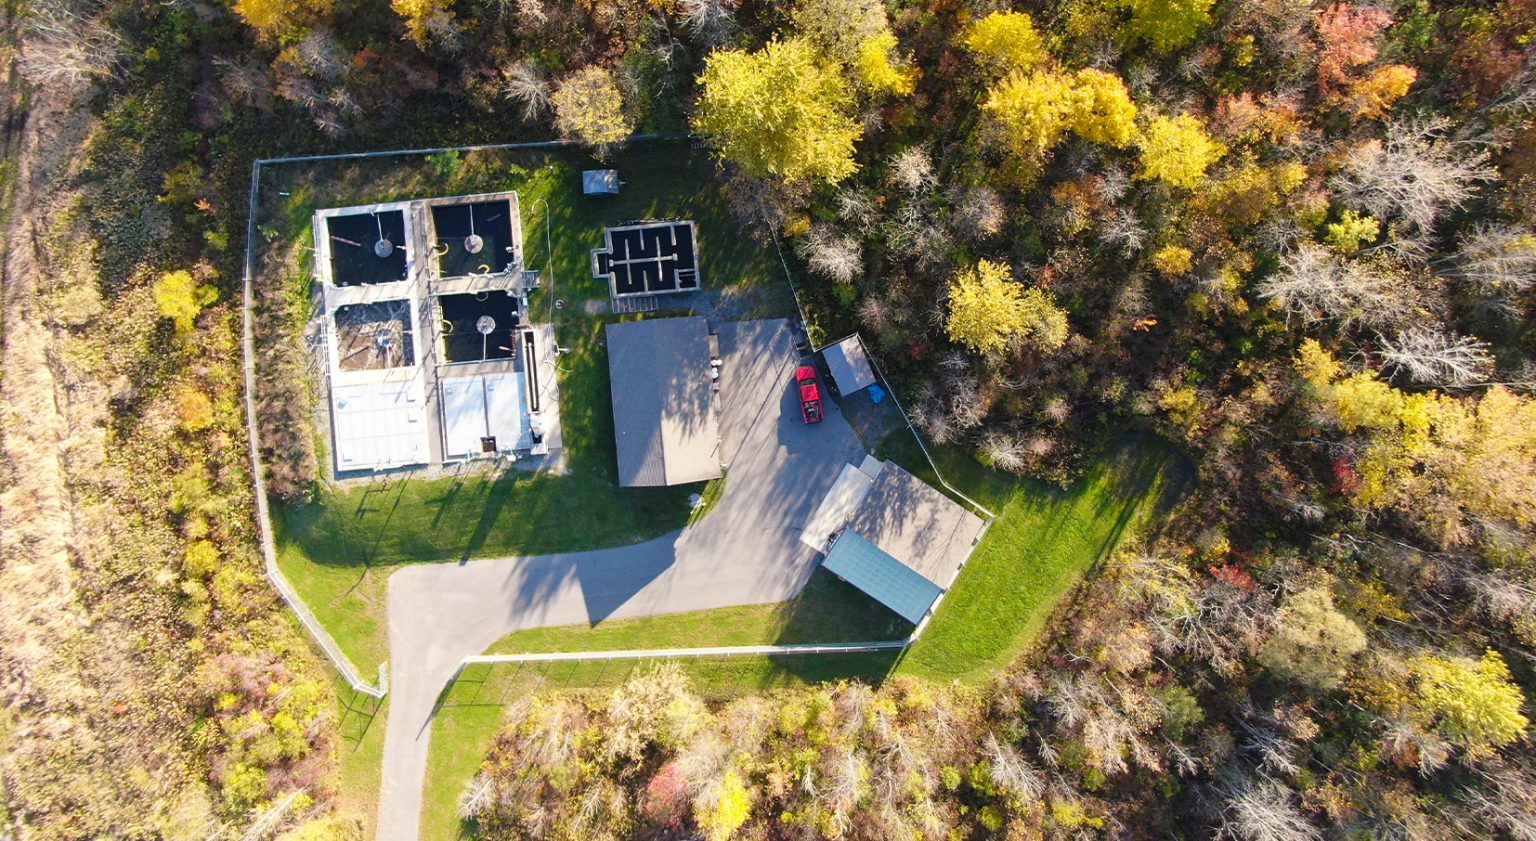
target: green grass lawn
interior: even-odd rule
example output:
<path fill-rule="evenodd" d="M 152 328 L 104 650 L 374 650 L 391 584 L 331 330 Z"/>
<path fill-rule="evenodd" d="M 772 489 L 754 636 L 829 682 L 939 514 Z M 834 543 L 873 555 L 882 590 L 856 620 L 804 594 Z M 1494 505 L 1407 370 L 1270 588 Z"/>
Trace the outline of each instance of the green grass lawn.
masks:
<path fill-rule="evenodd" d="M 940 451 L 934 455 L 952 482 L 999 514 L 919 640 L 906 653 L 896 671 L 941 681 L 984 682 L 1017 658 L 1035 641 L 1057 606 L 1092 566 L 1109 554 L 1121 540 L 1155 516 L 1181 492 L 1189 477 L 1182 457 L 1164 441 L 1146 436 L 1133 436 L 1094 461 L 1079 481 L 1066 491 L 1035 481 L 1006 478 L 952 452 Z M 911 457 L 897 458 L 905 465 Z"/>
<path fill-rule="evenodd" d="M 355 692 L 337 675 L 333 680 L 338 700 L 339 729 L 341 740 L 338 750 L 341 778 L 337 807 L 339 811 L 356 815 L 365 822 L 365 837 L 373 837 L 377 815 L 380 778 L 388 700 L 375 698 Z"/>

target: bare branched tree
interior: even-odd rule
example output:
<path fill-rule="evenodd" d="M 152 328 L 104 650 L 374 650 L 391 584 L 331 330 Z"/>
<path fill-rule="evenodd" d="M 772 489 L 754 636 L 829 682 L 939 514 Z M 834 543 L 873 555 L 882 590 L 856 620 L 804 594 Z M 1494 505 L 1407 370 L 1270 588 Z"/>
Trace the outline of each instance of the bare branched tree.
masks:
<path fill-rule="evenodd" d="M 932 160 L 925 149 L 920 146 L 912 146 L 892 155 L 889 161 L 890 170 L 889 174 L 893 183 L 901 189 L 909 193 L 916 194 L 932 187 L 938 182 Z"/>
<path fill-rule="evenodd" d="M 1123 199 L 1129 192 L 1131 185 L 1131 178 L 1127 170 L 1118 166 L 1111 166 L 1105 170 L 1094 183 L 1093 187 L 1094 191 L 1101 201 L 1110 204 L 1116 203 Z"/>
<path fill-rule="evenodd" d="M 1439 261 L 1441 273 L 1466 281 L 1484 295 L 1499 296 L 1524 292 L 1536 286 L 1536 233 L 1511 225 L 1493 224 L 1476 226 L 1462 241 L 1461 248 L 1453 255 Z"/>
<path fill-rule="evenodd" d="M 347 55 L 342 49 L 335 35 L 325 28 L 317 27 L 308 32 L 295 46 L 291 54 L 295 57 L 295 63 L 308 75 L 320 80 L 333 81 L 339 77 L 347 59 Z"/>
<path fill-rule="evenodd" d="M 983 746 L 983 756 L 990 762 L 992 780 L 995 785 L 1024 802 L 1031 802 L 1039 799 L 1046 791 L 1047 781 L 1044 775 L 1027 761 L 1015 748 L 999 741 L 995 734 L 989 733 Z"/>
<path fill-rule="evenodd" d="M 1435 328 L 1414 327 L 1401 331 L 1395 338 L 1377 335 L 1384 364 L 1404 374 L 1419 384 L 1443 388 L 1464 388 L 1487 380 L 1493 369 L 1494 361 L 1485 343 L 1473 337 L 1460 336 Z"/>
<path fill-rule="evenodd" d="M 735 4 L 732 0 L 681 0 L 678 7 L 678 13 L 683 23 L 703 46 L 714 47 L 725 41 L 735 29 L 736 25 L 732 9 Z"/>
<path fill-rule="evenodd" d="M 867 231 L 879 221 L 879 213 L 869 193 L 856 187 L 845 187 L 839 191 L 835 198 L 835 203 L 839 218 L 857 226 L 862 230 Z"/>
<path fill-rule="evenodd" d="M 1471 591 L 1478 607 L 1486 616 L 1513 628 L 1518 636 L 1529 643 L 1536 641 L 1536 585 L 1529 581 L 1520 579 L 1505 571 L 1487 572 L 1480 571 L 1467 572 L 1463 577 L 1463 585 Z"/>
<path fill-rule="evenodd" d="M 798 249 L 811 270 L 839 283 L 851 283 L 858 275 L 862 267 L 862 256 L 859 240 L 853 236 L 841 235 L 829 226 L 817 224 L 798 242 Z"/>
<path fill-rule="evenodd" d="M 860 322 L 877 334 L 882 334 L 892 326 L 895 320 L 894 307 L 890 300 L 882 295 L 870 295 L 861 299 L 857 305 L 855 313 Z"/>
<path fill-rule="evenodd" d="M 505 96 L 520 106 L 524 120 L 531 122 L 549 113 L 551 109 L 550 97 L 551 87 L 549 80 L 538 67 L 529 61 L 521 61 L 505 67 L 502 72 L 502 91 Z"/>
<path fill-rule="evenodd" d="M 1385 140 L 1365 142 L 1346 156 L 1340 171 L 1330 182 L 1345 203 L 1382 220 L 1397 220 L 1404 235 L 1431 232 L 1442 213 L 1462 206 L 1476 194 L 1476 184 L 1496 179 L 1496 172 L 1489 164 L 1489 154 L 1473 141 L 1448 139 L 1446 121 L 1400 122 L 1389 125 Z"/>
<path fill-rule="evenodd" d="M 221 57 L 213 59 L 223 89 L 227 95 L 237 102 L 244 105 L 254 105 L 265 100 L 271 94 L 272 82 L 265 69 L 255 62 L 238 62 Z"/>
<path fill-rule="evenodd" d="M 493 779 L 490 775 L 483 773 L 477 773 L 466 786 L 459 799 L 457 813 L 460 820 L 471 820 L 476 819 L 495 796 L 495 787 Z"/>
<path fill-rule="evenodd" d="M 95 79 L 115 78 L 121 70 L 119 58 L 123 40 L 98 18 L 84 16 L 71 8 L 65 0 L 50 0 L 32 6 L 23 26 L 19 62 L 21 72 L 32 83 L 42 85 L 60 85 L 70 88 L 78 88 Z"/>
<path fill-rule="evenodd" d="M 972 242 L 982 242 L 1000 233 L 1006 221 L 1006 208 L 1002 199 L 995 189 L 984 185 L 961 188 L 951 191 L 950 198 L 952 208 L 949 220 L 950 228 L 962 239 Z"/>
<path fill-rule="evenodd" d="M 1142 249 L 1147 235 L 1147 230 L 1133 209 L 1127 207 L 1118 209 L 1108 218 L 1104 220 L 1099 231 L 1100 239 L 1110 245 L 1118 246 L 1125 256 L 1131 256 Z"/>
<path fill-rule="evenodd" d="M 1264 635 L 1265 621 L 1269 614 L 1269 600 L 1223 581 L 1195 582 L 1184 568 L 1173 562 L 1151 555 L 1143 555 L 1134 559 L 1122 586 L 1124 597 L 1146 599 L 1149 603 L 1147 622 L 1157 648 L 1165 654 L 1181 652 L 1205 661 L 1221 674 L 1231 674 L 1256 650 Z"/>
<path fill-rule="evenodd" d="M 1425 777 L 1429 777 L 1447 765 L 1452 755 L 1452 747 L 1448 742 L 1432 731 L 1405 722 L 1389 721 L 1381 739 L 1381 752 L 1383 756 L 1402 765 L 1416 765 L 1420 774 Z"/>
<path fill-rule="evenodd" d="M 1295 803 L 1294 794 L 1288 787 L 1266 776 L 1242 780 L 1222 786 L 1220 791 L 1226 802 L 1226 808 L 1218 828 L 1220 837 L 1250 841 L 1319 841 L 1323 837 L 1321 831 L 1304 817 Z"/>
<path fill-rule="evenodd" d="M 1412 299 L 1412 289 L 1399 279 L 1374 270 L 1363 262 L 1345 260 L 1333 251 L 1314 244 L 1305 244 L 1281 256 L 1281 268 L 1259 285 L 1260 298 L 1277 302 L 1290 318 L 1308 326 L 1331 320 L 1343 329 L 1355 324 L 1380 325 L 1391 323 Z"/>
<path fill-rule="evenodd" d="M 1019 472 L 1027 466 L 1026 450 L 1022 442 L 1015 436 L 996 431 L 992 431 L 983 436 L 980 446 L 981 451 L 995 467 L 1012 472 Z"/>
<path fill-rule="evenodd" d="M 1500 767 L 1479 769 L 1484 784 L 1466 789 L 1465 799 L 1485 822 L 1502 830 L 1518 841 L 1536 841 L 1536 778 L 1526 770 L 1510 763 L 1499 763 Z"/>

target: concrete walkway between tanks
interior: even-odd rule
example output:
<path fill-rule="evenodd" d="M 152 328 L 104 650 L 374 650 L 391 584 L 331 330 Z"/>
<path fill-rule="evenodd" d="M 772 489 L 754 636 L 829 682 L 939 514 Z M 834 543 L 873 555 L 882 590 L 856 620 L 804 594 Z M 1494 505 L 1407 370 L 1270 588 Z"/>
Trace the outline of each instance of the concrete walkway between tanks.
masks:
<path fill-rule="evenodd" d="M 776 320 L 718 324 L 723 365 L 719 408 L 729 480 L 715 508 L 696 526 L 640 544 L 591 552 L 421 565 L 402 569 L 389 578 L 388 609 L 392 687 L 385 739 L 378 836 L 381 841 L 411 841 L 418 838 L 432 718 L 437 698 L 463 657 L 479 654 L 507 633 L 517 630 L 787 600 L 798 594 L 814 569 L 816 553 L 800 542 L 798 533 L 846 463 L 858 461 L 864 450 L 852 428 L 829 401 L 825 421 L 812 427 L 802 422 L 791 376 L 798 359 L 788 322 Z"/>

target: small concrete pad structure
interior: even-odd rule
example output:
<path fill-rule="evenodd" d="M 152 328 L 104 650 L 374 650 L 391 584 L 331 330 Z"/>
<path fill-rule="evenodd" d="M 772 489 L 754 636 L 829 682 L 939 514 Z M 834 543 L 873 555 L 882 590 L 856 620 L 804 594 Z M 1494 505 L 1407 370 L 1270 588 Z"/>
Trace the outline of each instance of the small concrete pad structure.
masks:
<path fill-rule="evenodd" d="M 885 463 L 867 454 L 859 467 L 845 463 L 835 484 L 823 499 L 820 505 L 801 531 L 800 540 L 817 552 L 828 551 L 832 543 L 850 518 L 862 505 Z"/>
<path fill-rule="evenodd" d="M 619 482 L 622 487 L 667 486 L 708 480 L 722 476 L 718 415 L 712 378 L 711 338 L 707 321 L 701 317 L 678 317 L 606 324 Z"/>
<path fill-rule="evenodd" d="M 859 469 L 848 464 L 802 532 L 801 541 L 827 554 L 823 562 L 825 567 L 916 624 L 939 595 L 950 587 L 984 531 L 985 521 L 894 463 L 867 457 Z M 927 582 L 932 589 L 914 584 L 913 576 Z M 913 619 L 914 605 L 929 595 Z M 905 571 L 889 569 L 893 563 Z"/>
<path fill-rule="evenodd" d="M 583 194 L 589 196 L 618 195 L 622 184 L 619 179 L 617 170 L 611 169 L 587 170 L 582 172 Z"/>
<path fill-rule="evenodd" d="M 843 395 L 852 394 L 875 383 L 876 379 L 868 356 L 859 336 L 855 334 L 825 348 L 822 352 L 832 379 L 839 393 Z"/>

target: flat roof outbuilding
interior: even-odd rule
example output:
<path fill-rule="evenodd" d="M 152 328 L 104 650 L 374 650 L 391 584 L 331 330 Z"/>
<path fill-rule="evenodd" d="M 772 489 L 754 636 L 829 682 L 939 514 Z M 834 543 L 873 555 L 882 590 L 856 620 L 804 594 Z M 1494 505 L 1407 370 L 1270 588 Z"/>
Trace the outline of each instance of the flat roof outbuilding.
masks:
<path fill-rule="evenodd" d="M 859 336 L 856 334 L 825 348 L 822 352 L 832 379 L 840 394 L 849 395 L 874 384 L 876 380 L 870 360 Z"/>

